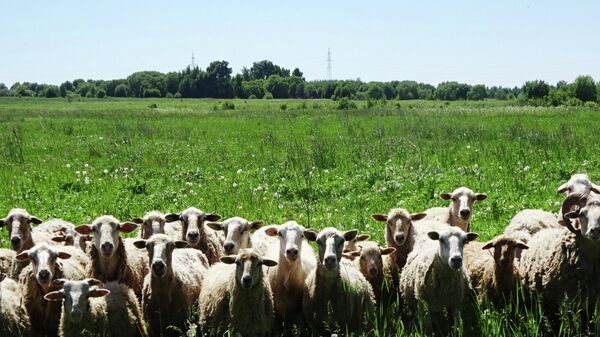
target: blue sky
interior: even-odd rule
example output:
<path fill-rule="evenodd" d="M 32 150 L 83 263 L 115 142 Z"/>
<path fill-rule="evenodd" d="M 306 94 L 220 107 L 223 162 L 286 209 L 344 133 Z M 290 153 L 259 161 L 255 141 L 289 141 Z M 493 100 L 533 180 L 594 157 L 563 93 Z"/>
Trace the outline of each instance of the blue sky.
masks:
<path fill-rule="evenodd" d="M 331 48 L 333 77 L 337 79 L 355 79 L 388 81 L 410 79 L 434 84 L 449 80 L 507 86 L 522 85 L 526 80 L 541 79 L 554 83 L 563 79 L 571 82 L 577 75 L 588 74 L 600 81 L 600 1 L 523 1 L 512 0 L 496 1 L 349 1 L 245 1 L 233 0 L 211 1 L 44 1 L 4 1 L 0 6 L 0 82 L 10 85 L 18 80 L 58 84 L 76 78 L 108 79 L 121 78 L 139 70 L 177 71 L 188 65 L 194 52 L 197 64 L 204 68 L 213 60 L 228 60 L 235 73 L 259 60 L 268 59 L 287 68 L 299 67 L 309 80 L 326 78 L 327 47 Z"/>

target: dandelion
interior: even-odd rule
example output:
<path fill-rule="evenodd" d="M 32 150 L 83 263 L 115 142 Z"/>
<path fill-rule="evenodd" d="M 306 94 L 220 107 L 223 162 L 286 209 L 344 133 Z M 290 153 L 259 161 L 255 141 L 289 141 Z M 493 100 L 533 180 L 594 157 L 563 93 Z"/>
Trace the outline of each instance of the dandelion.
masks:
<path fill-rule="evenodd" d="M 471 145 L 469 143 L 466 148 L 469 149 L 471 149 Z"/>
<path fill-rule="evenodd" d="M 67 163 L 66 166 L 66 168 L 70 168 L 71 166 L 71 164 Z"/>
<path fill-rule="evenodd" d="M 87 171 L 83 170 L 85 171 L 82 171 L 82 175 L 87 175 Z"/>
<path fill-rule="evenodd" d="M 283 208 L 283 204 L 278 204 L 278 208 L 281 209 Z"/>
<path fill-rule="evenodd" d="M 280 197 L 280 194 L 277 192 L 276 191 L 273 195 L 274 198 L 276 199 Z"/>
<path fill-rule="evenodd" d="M 86 163 L 85 165 L 84 163 L 84 167 L 87 168 L 90 166 Z"/>
<path fill-rule="evenodd" d="M 263 167 L 262 170 L 262 172 L 266 172 L 266 168 Z"/>
<path fill-rule="evenodd" d="M 80 171 L 76 171 L 75 173 L 77 177 L 78 175 L 78 178 L 81 174 L 81 172 Z"/>
<path fill-rule="evenodd" d="M 103 172 L 104 174 L 108 174 L 109 171 L 106 169 L 104 169 Z"/>
<path fill-rule="evenodd" d="M 527 172 L 528 171 L 530 170 L 530 167 L 526 165 L 526 166 L 523 167 L 523 171 Z"/>
<path fill-rule="evenodd" d="M 243 172 L 242 169 L 238 169 L 236 172 L 238 175 L 242 173 Z"/>
<path fill-rule="evenodd" d="M 191 187 L 192 185 L 193 187 L 193 183 L 191 182 L 186 182 L 186 185 Z"/>
<path fill-rule="evenodd" d="M 175 198 L 171 201 L 174 203 L 177 203 L 178 199 L 177 201 L 177 198 Z"/>
<path fill-rule="evenodd" d="M 91 177 L 90 179 L 87 175 L 84 180 L 84 182 L 87 186 L 88 185 L 91 183 Z"/>
<path fill-rule="evenodd" d="M 235 187 L 233 188 L 237 187 L 237 183 L 235 181 L 232 183 L 232 187 Z"/>

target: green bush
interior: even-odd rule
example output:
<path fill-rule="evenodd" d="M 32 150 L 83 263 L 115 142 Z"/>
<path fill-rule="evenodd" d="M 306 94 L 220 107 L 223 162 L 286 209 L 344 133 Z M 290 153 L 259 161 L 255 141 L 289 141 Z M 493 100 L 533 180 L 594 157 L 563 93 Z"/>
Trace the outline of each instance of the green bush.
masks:
<path fill-rule="evenodd" d="M 145 89 L 144 92 L 144 98 L 158 98 L 162 97 L 160 90 L 159 90 L 155 88 L 151 88 L 149 89 Z"/>
<path fill-rule="evenodd" d="M 222 105 L 222 109 L 225 110 L 234 110 L 235 108 L 235 106 L 233 102 L 231 102 L 225 101 Z"/>
<path fill-rule="evenodd" d="M 264 95 L 263 99 L 273 99 L 273 97 L 272 93 L 268 92 Z"/>

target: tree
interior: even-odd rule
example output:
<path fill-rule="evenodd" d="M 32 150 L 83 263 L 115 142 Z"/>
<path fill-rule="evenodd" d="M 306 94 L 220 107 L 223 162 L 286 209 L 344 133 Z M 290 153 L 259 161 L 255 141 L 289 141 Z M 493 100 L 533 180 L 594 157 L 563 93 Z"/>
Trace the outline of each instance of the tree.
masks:
<path fill-rule="evenodd" d="M 114 96 L 117 97 L 127 97 L 129 94 L 129 87 L 125 84 L 118 84 L 114 90 Z"/>
<path fill-rule="evenodd" d="M 372 99 L 376 99 L 376 100 L 385 98 L 385 95 L 383 87 L 379 84 L 375 83 L 377 84 L 370 84 L 366 92 L 368 97 Z"/>
<path fill-rule="evenodd" d="M 417 83 L 414 81 L 401 81 L 396 87 L 396 96 L 401 100 L 408 100 L 417 99 L 419 98 L 418 87 Z"/>
<path fill-rule="evenodd" d="M 597 97 L 597 89 L 594 81 L 591 76 L 580 76 L 576 78 L 574 83 L 575 87 L 575 97 L 585 102 L 590 101 L 596 101 Z"/>
<path fill-rule="evenodd" d="M 524 84 L 522 90 L 526 97 L 530 99 L 535 99 L 542 98 L 548 95 L 550 91 L 549 85 L 545 82 L 541 80 L 536 80 L 534 81 L 529 81 Z"/>
<path fill-rule="evenodd" d="M 296 77 L 303 78 L 303 73 L 298 69 L 300 68 L 295 68 L 292 73 L 292 76 Z"/>
<path fill-rule="evenodd" d="M 487 89 L 485 85 L 479 84 L 480 85 L 475 85 L 471 87 L 468 93 L 467 98 L 470 100 L 482 100 L 486 98 L 487 98 Z"/>
<path fill-rule="evenodd" d="M 4 83 L 0 83 L 0 97 L 8 96 L 10 95 L 10 91 L 6 86 Z"/>
<path fill-rule="evenodd" d="M 59 97 L 60 95 L 59 89 L 57 86 L 51 85 L 52 86 L 48 86 L 45 90 L 45 92 L 44 94 L 46 98 L 52 98 Z"/>
<path fill-rule="evenodd" d="M 227 61 L 212 61 L 206 70 L 206 74 L 207 96 L 217 98 L 233 98 L 234 96 L 233 87 L 231 83 L 231 76 L 232 70 Z"/>
<path fill-rule="evenodd" d="M 106 97 L 106 92 L 105 90 L 101 88 L 96 91 L 96 98 L 100 98 L 101 99 Z"/>
<path fill-rule="evenodd" d="M 444 82 L 440 83 L 436 89 L 435 94 L 436 99 L 453 101 L 454 100 L 463 100 L 467 99 L 468 94 L 470 87 L 468 84 L 460 83 L 453 81 L 449 82 Z"/>
<path fill-rule="evenodd" d="M 143 95 L 144 98 L 160 98 L 161 96 L 161 91 L 155 88 L 148 88 L 150 89 L 145 89 Z"/>
<path fill-rule="evenodd" d="M 277 75 L 271 75 L 265 83 L 265 87 L 273 96 L 273 98 L 288 98 L 289 90 L 289 85 L 281 76 Z"/>
<path fill-rule="evenodd" d="M 290 72 L 289 70 L 276 65 L 272 62 L 267 60 L 262 60 L 264 61 L 254 62 L 249 71 L 249 77 L 252 79 L 266 79 L 272 75 L 278 75 L 282 77 L 290 77 Z"/>

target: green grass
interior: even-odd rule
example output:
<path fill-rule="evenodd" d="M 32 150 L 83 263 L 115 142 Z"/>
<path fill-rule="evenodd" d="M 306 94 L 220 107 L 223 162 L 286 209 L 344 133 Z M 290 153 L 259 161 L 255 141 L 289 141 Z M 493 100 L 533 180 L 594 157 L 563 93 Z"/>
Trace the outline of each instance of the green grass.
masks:
<path fill-rule="evenodd" d="M 39 218 L 60 217 L 77 224 L 88 223 L 105 212 L 125 221 L 153 209 L 174 213 L 192 205 L 226 217 L 239 216 L 278 224 L 291 218 L 308 227 L 321 228 L 327 226 L 364 231 L 383 244 L 383 226 L 370 219 L 371 214 L 399 206 L 415 212 L 447 204 L 437 196 L 462 185 L 489 194 L 489 199 L 476 204 L 472 228 L 484 241 L 499 233 L 517 211 L 526 208 L 540 208 L 557 213 L 561 197 L 553 191 L 575 172 L 587 172 L 593 180 L 600 180 L 600 158 L 597 154 L 600 135 L 597 111 L 580 108 L 531 108 L 498 101 L 472 102 L 407 101 L 379 103 L 369 109 L 366 102 L 357 102 L 358 109 L 336 110 L 337 102 L 325 100 L 230 100 L 234 107 L 222 100 L 115 99 L 68 101 L 61 99 L 30 99 L 0 98 L 0 153 L 3 167 L 0 171 L 0 214 L 6 214 L 11 207 L 24 207 Z M 505 313 L 486 307 L 480 315 L 492 322 L 488 335 L 518 334 L 533 335 L 536 324 L 526 319 L 504 322 Z M 383 315 L 378 321 L 387 327 L 383 335 L 397 329 L 397 317 Z M 2 245 L 7 247 L 6 232 L 1 231 Z M 410 323 L 403 332 L 413 331 Z"/>

